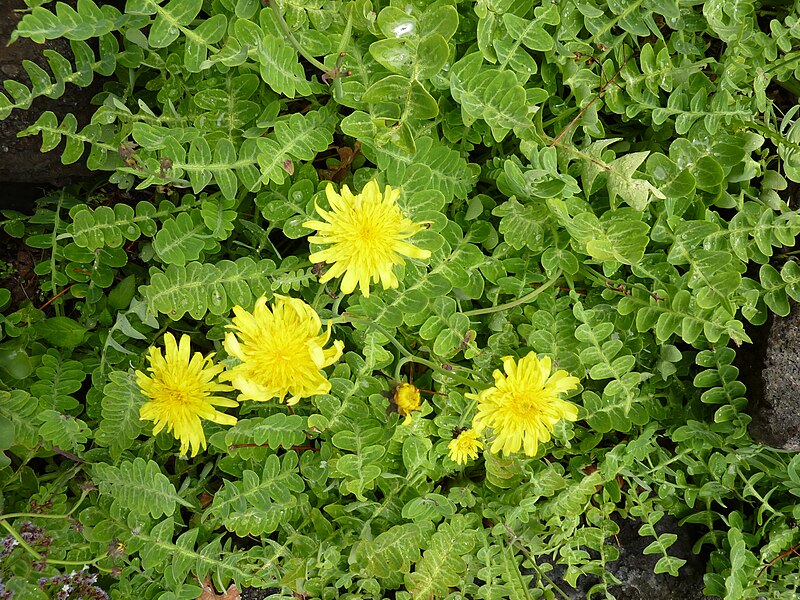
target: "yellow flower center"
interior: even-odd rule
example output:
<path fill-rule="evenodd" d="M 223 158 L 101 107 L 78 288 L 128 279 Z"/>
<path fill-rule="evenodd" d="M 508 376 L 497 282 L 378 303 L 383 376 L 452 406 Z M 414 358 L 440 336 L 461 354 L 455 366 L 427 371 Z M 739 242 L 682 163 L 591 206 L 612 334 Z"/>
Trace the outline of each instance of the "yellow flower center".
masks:
<path fill-rule="evenodd" d="M 540 406 L 535 394 L 528 391 L 515 391 L 509 394 L 509 398 L 508 405 L 511 413 L 517 418 L 523 419 L 538 416 L 540 412 Z"/>

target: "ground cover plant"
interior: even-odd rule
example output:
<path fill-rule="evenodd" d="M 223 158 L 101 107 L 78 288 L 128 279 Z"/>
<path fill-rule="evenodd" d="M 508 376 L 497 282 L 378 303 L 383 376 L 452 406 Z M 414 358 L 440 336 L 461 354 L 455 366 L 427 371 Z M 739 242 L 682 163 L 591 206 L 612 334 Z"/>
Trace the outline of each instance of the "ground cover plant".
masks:
<path fill-rule="evenodd" d="M 637 518 L 658 572 L 680 577 L 684 561 L 670 552 L 677 535 L 658 529 L 667 514 L 700 530 L 695 550 L 706 562 L 705 593 L 726 598 L 796 598 L 800 456 L 755 444 L 748 434 L 748 400 L 733 359 L 750 348 L 747 325 L 759 325 L 800 299 L 800 269 L 792 253 L 800 222 L 791 193 L 800 178 L 800 135 L 796 103 L 800 32 L 797 5 L 789 2 L 662 0 L 608 1 L 132 0 L 116 3 L 30 1 L 13 38 L 69 39 L 72 54 L 44 51 L 49 69 L 26 61 L 27 81 L 5 81 L 0 96 L 0 119 L 29 108 L 33 100 L 104 79 L 90 124 L 46 112 L 21 135 L 36 135 L 66 163 L 82 160 L 106 178 L 100 184 L 54 191 L 38 202 L 33 215 L 3 210 L 2 229 L 32 249 L 40 295 L 20 302 L 0 288 L 0 598 L 191 598 L 230 586 L 263 588 L 270 598 L 563 598 L 552 571 L 559 564 L 567 584 L 594 575 L 591 597 L 611 597 L 620 521 Z"/>

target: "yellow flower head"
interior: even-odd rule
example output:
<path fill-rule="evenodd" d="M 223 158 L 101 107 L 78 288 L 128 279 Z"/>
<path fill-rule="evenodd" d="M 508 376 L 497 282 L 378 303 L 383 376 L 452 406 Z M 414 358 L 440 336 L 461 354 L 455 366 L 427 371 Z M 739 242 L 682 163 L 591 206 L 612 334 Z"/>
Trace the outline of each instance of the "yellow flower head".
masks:
<path fill-rule="evenodd" d="M 403 382 L 394 387 L 390 395 L 390 400 L 396 408 L 398 413 L 402 416 L 408 416 L 413 412 L 419 410 L 421 405 L 421 398 L 419 389 L 412 384 Z"/>
<path fill-rule="evenodd" d="M 478 452 L 483 448 L 483 444 L 479 439 L 479 434 L 473 429 L 465 429 L 460 431 L 448 445 L 450 459 L 459 464 L 466 464 L 469 459 L 474 459 L 478 457 Z"/>
<path fill-rule="evenodd" d="M 266 306 L 266 297 L 259 298 L 252 313 L 239 306 L 234 307 L 234 317 L 230 326 L 236 331 L 227 333 L 223 345 L 228 354 L 243 361 L 227 371 L 222 377 L 240 391 L 239 400 L 266 401 L 276 397 L 281 402 L 289 395 L 287 404 L 293 405 L 302 398 L 327 393 L 332 387 L 321 370 L 338 360 L 342 354 L 343 342 L 335 340 L 332 347 L 324 348 L 330 338 L 331 328 L 320 334 L 321 321 L 314 309 L 301 300 L 276 294 L 272 309 Z"/>
<path fill-rule="evenodd" d="M 214 406 L 237 407 L 237 401 L 211 394 L 230 391 L 232 387 L 213 381 L 223 370 L 224 366 L 212 364 L 211 356 L 205 358 L 198 351 L 191 356 L 190 337 L 182 334 L 179 345 L 171 333 L 165 333 L 165 352 L 163 356 L 160 348 L 153 347 L 149 349 L 150 376 L 136 370 L 136 381 L 142 391 L 150 400 L 140 407 L 140 419 L 155 421 L 153 436 L 166 427 L 181 443 L 180 451 L 184 456 L 191 445 L 191 457 L 207 447 L 201 418 L 226 425 L 236 425 L 237 418 L 217 411 Z"/>
<path fill-rule="evenodd" d="M 535 456 L 539 444 L 549 441 L 555 423 L 562 419 L 573 421 L 577 419 L 578 410 L 575 404 L 559 399 L 559 394 L 575 389 L 579 382 L 578 378 L 570 376 L 563 369 L 551 374 L 551 361 L 549 356 L 539 360 L 535 353 L 531 352 L 517 363 L 513 357 L 503 357 L 504 374 L 498 369 L 493 372 L 495 385 L 477 394 L 465 394 L 478 402 L 478 410 L 472 425 L 479 434 L 487 427 L 492 428 L 495 438 L 490 449 L 494 454 L 502 450 L 505 455 L 516 453 L 521 447 L 528 456 Z"/>
<path fill-rule="evenodd" d="M 326 192 L 331 211 L 315 207 L 323 221 L 306 221 L 303 226 L 310 229 L 316 229 L 318 233 L 309 237 L 309 242 L 329 246 L 325 249 L 311 254 L 309 258 L 314 263 L 324 262 L 332 265 L 319 281 L 324 283 L 343 274 L 341 289 L 344 294 L 352 293 L 357 285 L 364 296 L 369 296 L 370 281 L 381 282 L 384 289 L 397 287 L 399 283 L 394 271 L 394 265 L 404 263 L 404 257 L 427 259 L 431 255 L 429 251 L 420 249 L 404 240 L 425 228 L 425 223 L 414 223 L 402 214 L 396 202 L 400 195 L 399 190 L 386 186 L 383 195 L 374 179 L 366 185 L 360 194 L 354 195 L 345 184 L 340 193 L 336 193 L 332 185 L 328 184 Z"/>

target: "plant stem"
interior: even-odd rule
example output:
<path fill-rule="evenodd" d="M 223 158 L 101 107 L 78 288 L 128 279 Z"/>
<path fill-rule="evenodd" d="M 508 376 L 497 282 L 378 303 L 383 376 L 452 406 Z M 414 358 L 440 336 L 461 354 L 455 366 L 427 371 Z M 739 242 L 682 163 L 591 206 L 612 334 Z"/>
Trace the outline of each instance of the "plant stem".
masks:
<path fill-rule="evenodd" d="M 42 555 L 32 548 L 10 524 L 5 520 L 6 516 L 0 519 L 0 526 L 4 527 L 14 538 L 22 548 L 23 548 L 37 560 L 42 560 Z"/>
<path fill-rule="evenodd" d="M 269 3 L 272 13 L 280 28 L 289 42 L 295 49 L 300 54 L 310 63 L 317 68 L 324 72 L 328 71 L 327 67 L 317 59 L 307 53 L 295 37 L 280 12 L 276 0 L 271 0 Z"/>
<path fill-rule="evenodd" d="M 478 389 L 484 389 L 490 386 L 482 381 L 462 377 L 428 360 L 409 354 L 399 360 L 400 366 L 410 362 L 422 364 L 439 373 L 463 385 Z"/>
<path fill-rule="evenodd" d="M 362 322 L 370 328 L 375 329 L 387 338 L 404 357 L 400 359 L 401 365 L 409 362 L 413 362 L 427 366 L 432 370 L 445 376 L 460 384 L 479 389 L 484 389 L 489 385 L 478 380 L 468 379 L 458 375 L 429 360 L 414 355 L 399 342 L 391 333 L 381 326 L 374 322 L 364 318 L 357 317 L 350 315 L 343 315 L 335 319 L 335 322 Z M 462 369 L 471 373 L 473 372 L 468 369 Z"/>
<path fill-rule="evenodd" d="M 563 272 L 559 269 L 549 280 L 528 294 L 509 303 L 493 307 L 472 310 L 461 313 L 469 317 L 484 314 L 488 314 L 510 309 L 533 300 L 537 296 L 554 285 Z"/>

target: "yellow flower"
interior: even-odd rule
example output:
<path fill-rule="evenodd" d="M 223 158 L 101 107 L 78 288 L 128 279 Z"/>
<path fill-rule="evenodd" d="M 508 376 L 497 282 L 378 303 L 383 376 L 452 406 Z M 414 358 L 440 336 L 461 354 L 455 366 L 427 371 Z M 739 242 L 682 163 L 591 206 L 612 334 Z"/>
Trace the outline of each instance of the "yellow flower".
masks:
<path fill-rule="evenodd" d="M 414 223 L 402 214 L 396 202 L 401 192 L 386 185 L 383 195 L 374 179 L 366 185 L 360 194 L 354 196 L 346 185 L 342 187 L 341 196 L 329 183 L 325 191 L 331 208 L 330 211 L 315 207 L 323 221 L 306 221 L 304 227 L 317 230 L 318 234 L 309 237 L 309 242 L 329 246 L 325 249 L 311 254 L 309 258 L 314 263 L 324 262 L 332 265 L 319 281 L 324 283 L 342 274 L 341 291 L 346 294 L 353 292 L 357 285 L 364 296 L 369 296 L 370 281 L 381 282 L 383 289 L 398 287 L 399 283 L 394 271 L 394 265 L 405 263 L 403 257 L 427 259 L 431 253 L 404 241 L 426 227 L 424 223 Z"/>
<path fill-rule="evenodd" d="M 421 400 L 419 389 L 412 384 L 403 382 L 394 387 L 390 395 L 390 400 L 395 406 L 398 413 L 402 416 L 408 416 L 414 411 L 420 410 Z"/>
<path fill-rule="evenodd" d="M 252 314 L 239 306 L 234 307 L 235 316 L 230 327 L 237 331 L 227 333 L 223 345 L 228 354 L 243 361 L 221 376 L 240 391 L 239 400 L 266 401 L 276 397 L 282 403 L 288 394 L 288 406 L 297 403 L 301 398 L 327 393 L 332 387 L 321 370 L 338 360 L 342 354 L 343 342 L 335 340 L 332 347 L 324 348 L 330 338 L 331 328 L 320 335 L 321 321 L 314 309 L 301 300 L 275 294 L 275 300 L 271 310 L 267 306 L 265 297 L 258 298 Z"/>
<path fill-rule="evenodd" d="M 478 439 L 479 435 L 474 429 L 465 429 L 460 431 L 448 445 L 450 459 L 459 464 L 466 464 L 469 459 L 474 459 L 478 457 L 478 453 L 483 447 L 483 443 Z"/>
<path fill-rule="evenodd" d="M 216 411 L 215 406 L 236 407 L 237 401 L 211 394 L 230 391 L 232 387 L 213 381 L 225 368 L 221 365 L 213 365 L 211 358 L 213 354 L 204 358 L 199 351 L 191 357 L 190 336 L 183 334 L 178 345 L 171 332 L 164 335 L 165 351 L 163 356 L 160 348 L 153 347 L 149 349 L 150 376 L 136 370 L 136 381 L 142 391 L 150 400 L 140 407 L 140 419 L 155 421 L 153 436 L 166 427 L 181 443 L 180 451 L 183 456 L 191 446 L 193 456 L 207 447 L 201 418 L 226 425 L 235 425 L 237 421 L 235 417 Z"/>
<path fill-rule="evenodd" d="M 478 410 L 472 425 L 479 434 L 487 427 L 492 428 L 495 438 L 490 449 L 494 454 L 502 450 L 505 456 L 516 452 L 522 448 L 527 455 L 535 456 L 539 444 L 549 441 L 555 423 L 562 419 L 573 421 L 577 419 L 578 410 L 575 404 L 559 399 L 558 395 L 576 388 L 579 382 L 578 378 L 571 376 L 564 370 L 559 370 L 551 375 L 551 361 L 549 356 L 539 360 L 535 353 L 531 352 L 517 363 L 512 356 L 502 358 L 505 375 L 498 369 L 493 372 L 495 386 L 482 391 L 479 395 L 465 394 L 478 402 Z"/>

